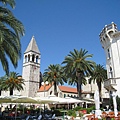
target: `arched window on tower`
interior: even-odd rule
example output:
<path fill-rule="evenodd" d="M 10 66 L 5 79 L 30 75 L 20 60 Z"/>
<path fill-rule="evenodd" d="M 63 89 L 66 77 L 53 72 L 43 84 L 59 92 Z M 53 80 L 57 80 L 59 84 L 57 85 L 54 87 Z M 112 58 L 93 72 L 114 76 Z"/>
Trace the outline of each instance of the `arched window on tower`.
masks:
<path fill-rule="evenodd" d="M 30 60 L 30 54 L 28 54 L 28 63 Z"/>
<path fill-rule="evenodd" d="M 35 56 L 33 53 L 32 58 L 32 62 L 34 62 Z"/>
<path fill-rule="evenodd" d="M 38 58 L 40 57 L 36 56 L 36 63 L 38 63 Z"/>
<path fill-rule="evenodd" d="M 27 61 L 27 55 L 25 55 L 25 64 Z"/>
<path fill-rule="evenodd" d="M 113 72 L 112 67 L 110 67 L 109 72 L 109 78 L 113 78 Z"/>

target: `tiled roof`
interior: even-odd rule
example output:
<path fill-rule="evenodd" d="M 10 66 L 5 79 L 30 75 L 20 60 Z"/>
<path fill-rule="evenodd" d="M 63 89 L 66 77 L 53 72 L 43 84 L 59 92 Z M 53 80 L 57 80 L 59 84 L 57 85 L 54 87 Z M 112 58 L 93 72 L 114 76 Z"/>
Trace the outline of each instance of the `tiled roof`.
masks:
<path fill-rule="evenodd" d="M 66 86 L 58 86 L 60 90 L 60 91 L 64 92 L 73 93 L 77 93 L 77 88 L 70 87 Z M 39 92 L 43 92 L 44 90 L 47 91 L 53 86 L 50 84 L 46 85 L 45 87 L 43 86 L 42 85 L 38 91 Z M 92 93 L 89 91 L 82 91 L 83 94 Z"/>
<path fill-rule="evenodd" d="M 47 85 L 42 86 L 44 85 L 42 85 L 38 91 L 39 92 L 48 91 L 51 87 L 53 85 L 49 84 Z"/>
<path fill-rule="evenodd" d="M 61 91 L 66 92 L 73 93 L 77 93 L 77 89 L 75 88 L 70 87 L 66 86 L 58 86 Z"/>

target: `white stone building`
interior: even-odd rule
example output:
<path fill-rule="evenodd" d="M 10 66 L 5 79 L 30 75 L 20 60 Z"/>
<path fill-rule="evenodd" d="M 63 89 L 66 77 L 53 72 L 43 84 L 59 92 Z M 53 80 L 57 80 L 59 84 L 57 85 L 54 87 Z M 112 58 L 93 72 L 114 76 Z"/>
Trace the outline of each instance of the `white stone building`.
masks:
<path fill-rule="evenodd" d="M 107 73 L 108 79 L 104 82 L 104 86 L 109 92 L 111 94 L 116 92 L 116 93 L 120 98 L 120 87 L 119 89 L 120 81 L 120 30 L 119 32 L 115 23 L 114 25 L 113 21 L 110 25 L 105 25 L 105 26 L 101 32 L 99 36 L 100 36 L 100 41 L 105 52 L 106 58 L 106 63 Z"/>

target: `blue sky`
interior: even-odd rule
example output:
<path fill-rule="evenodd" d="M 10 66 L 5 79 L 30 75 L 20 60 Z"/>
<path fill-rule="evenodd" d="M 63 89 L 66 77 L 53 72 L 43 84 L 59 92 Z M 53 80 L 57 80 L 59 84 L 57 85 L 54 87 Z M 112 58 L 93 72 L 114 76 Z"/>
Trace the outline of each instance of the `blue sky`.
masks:
<path fill-rule="evenodd" d="M 95 61 L 98 65 L 99 64 L 105 65 L 106 63 L 104 50 L 102 49 L 99 38 L 99 34 L 103 28 L 106 24 L 110 24 L 112 22 L 116 23 L 118 27 L 119 30 L 120 26 L 120 1 L 118 0 L 23 0 L 25 1 L 20 0 L 16 0 L 16 6 L 14 10 L 12 10 L 14 14 L 23 24 L 25 28 L 25 36 L 21 38 L 22 52 L 22 56 L 28 45 L 33 35 L 34 35 L 40 51 L 41 53 L 41 72 L 43 73 L 46 68 L 51 64 L 60 64 L 69 53 L 71 51 L 74 49 L 80 50 L 82 48 L 88 50 L 88 54 L 93 54 L 93 58 L 91 60 Z M 10 68 L 10 71 L 14 71 L 22 75 L 22 72 L 23 56 L 19 62 L 18 61 L 18 66 L 15 70 L 9 61 Z M 0 76 L 2 76 L 6 73 L 3 70 L 1 64 L 0 66 Z"/>

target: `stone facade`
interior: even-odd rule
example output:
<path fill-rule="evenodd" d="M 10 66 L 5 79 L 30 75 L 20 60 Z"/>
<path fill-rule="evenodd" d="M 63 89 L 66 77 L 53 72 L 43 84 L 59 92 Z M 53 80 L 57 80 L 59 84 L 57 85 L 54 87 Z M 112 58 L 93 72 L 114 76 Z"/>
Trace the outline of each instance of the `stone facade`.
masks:
<path fill-rule="evenodd" d="M 25 81 L 24 90 L 20 93 L 23 95 L 31 97 L 35 97 L 38 90 L 40 86 L 40 53 L 38 48 L 34 37 L 33 36 L 24 54 L 23 67 L 22 77 Z"/>

